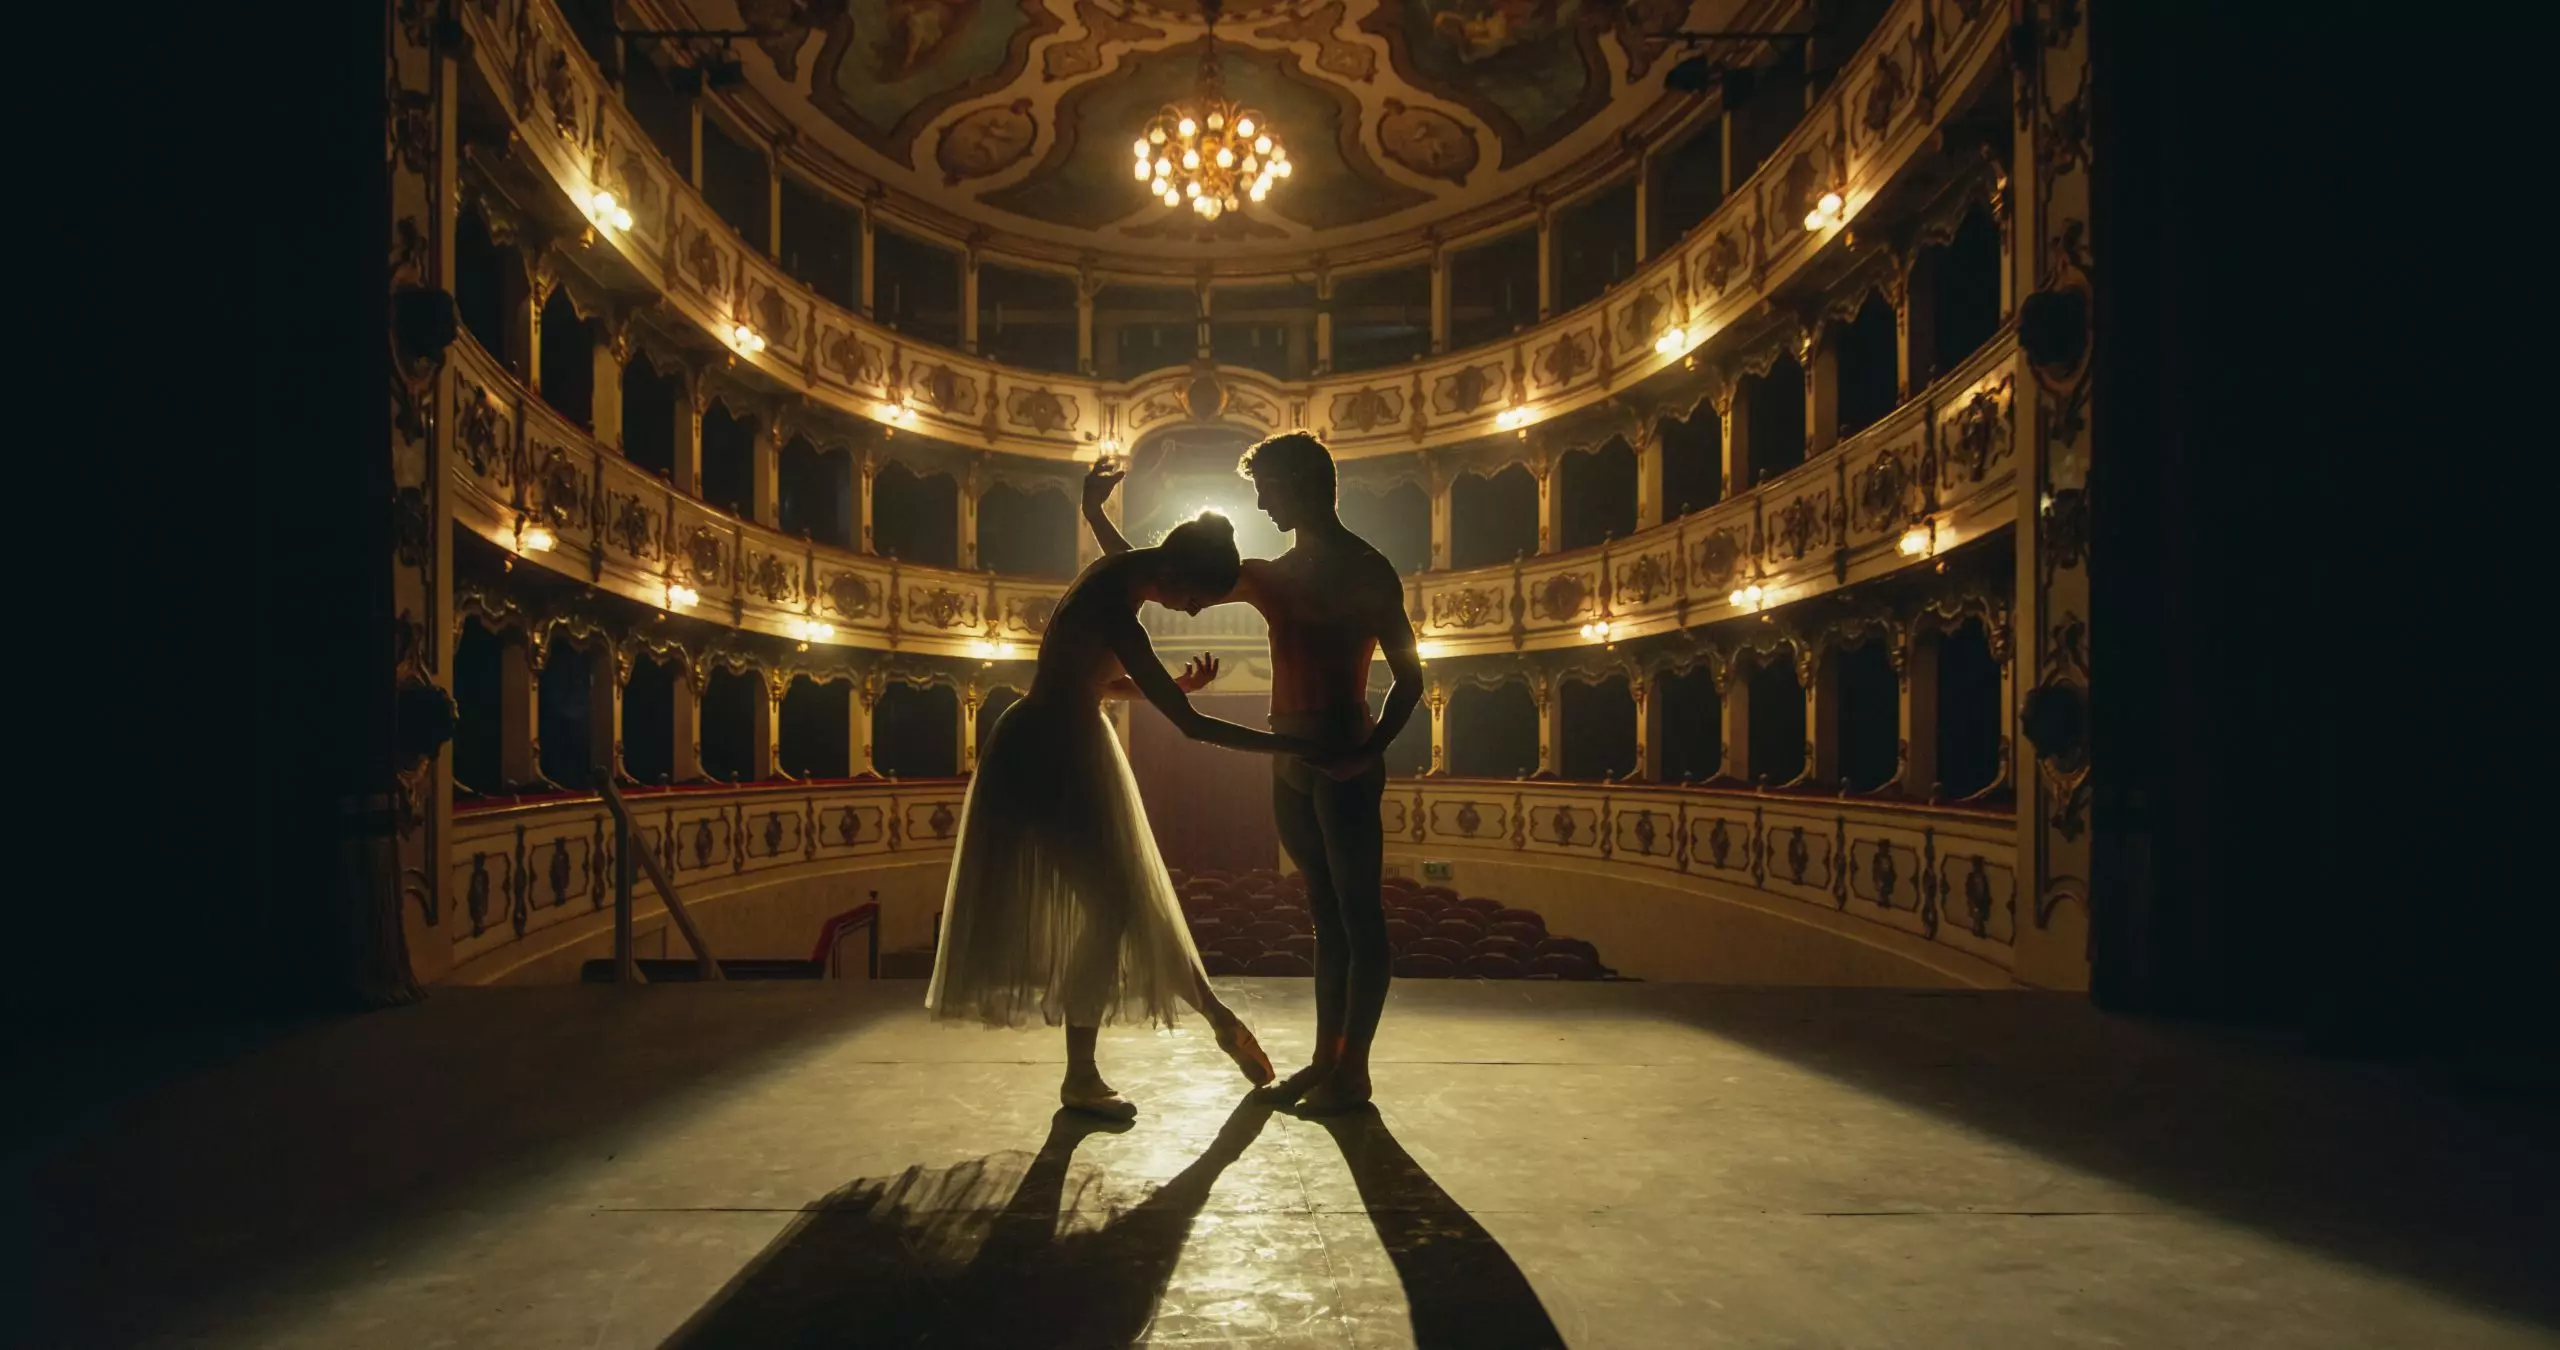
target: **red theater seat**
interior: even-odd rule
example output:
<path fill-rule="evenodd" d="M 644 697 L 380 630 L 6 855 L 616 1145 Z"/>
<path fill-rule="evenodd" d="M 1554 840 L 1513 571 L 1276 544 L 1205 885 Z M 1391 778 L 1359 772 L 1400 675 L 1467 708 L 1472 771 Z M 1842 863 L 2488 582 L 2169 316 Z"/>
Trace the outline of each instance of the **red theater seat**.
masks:
<path fill-rule="evenodd" d="M 1260 940 L 1249 937 L 1226 937 L 1215 943 L 1215 950 L 1236 964 L 1239 969 L 1254 958 L 1262 954 L 1265 949 Z"/>
<path fill-rule="evenodd" d="M 1521 979 L 1527 972 L 1521 961 L 1511 956 L 1479 952 L 1468 959 L 1462 967 L 1464 974 L 1489 979 Z"/>
<path fill-rule="evenodd" d="M 1547 937 L 1542 928 L 1526 924 L 1506 921 L 1489 925 L 1486 930 L 1488 935 L 1505 937 L 1517 940 L 1533 948 Z"/>
<path fill-rule="evenodd" d="M 1444 916 L 1427 930 L 1434 936 L 1448 938 L 1471 947 L 1485 933 L 1480 925 Z"/>
<path fill-rule="evenodd" d="M 1399 907 L 1387 909 L 1386 916 L 1389 921 L 1406 923 L 1420 930 L 1428 930 L 1437 920 L 1435 915 L 1418 909 Z"/>
<path fill-rule="evenodd" d="M 1534 928 L 1543 936 L 1546 926 L 1541 915 L 1535 911 L 1515 908 L 1502 908 L 1489 916 L 1489 922 L 1496 924 L 1506 923 L 1527 925 Z"/>
<path fill-rule="evenodd" d="M 1385 926 L 1388 940 L 1392 949 L 1400 953 L 1409 948 L 1410 944 L 1422 935 L 1422 930 L 1414 924 L 1396 919 L 1389 919 Z"/>
<path fill-rule="evenodd" d="M 1288 935 L 1274 944 L 1277 950 L 1290 952 L 1305 957 L 1312 963 L 1316 949 L 1316 940 L 1312 933 L 1300 932 Z"/>
<path fill-rule="evenodd" d="M 1393 975 L 1398 978 L 1449 978 L 1456 974 L 1457 965 L 1442 957 L 1425 954 L 1410 954 L 1399 958 L 1393 964 Z"/>
<path fill-rule="evenodd" d="M 1243 930 L 1245 934 L 1262 942 L 1267 946 L 1275 946 L 1282 940 L 1298 932 L 1289 925 L 1265 917 L 1247 924 Z"/>
<path fill-rule="evenodd" d="M 1443 904 L 1455 901 L 1460 897 L 1454 889 L 1442 886 L 1424 886 L 1417 893 L 1427 899 L 1435 899 Z"/>
<path fill-rule="evenodd" d="M 1462 962 L 1471 954 L 1471 945 L 1436 936 L 1424 936 L 1416 939 L 1407 947 L 1407 955 L 1428 955 L 1438 957 L 1450 963 L 1453 967 Z"/>
<path fill-rule="evenodd" d="M 1497 901 L 1481 897 L 1468 897 L 1455 901 L 1455 906 L 1471 911 L 1489 920 L 1503 911 L 1505 907 Z"/>
<path fill-rule="evenodd" d="M 1201 917 L 1219 922 L 1231 931 L 1241 933 L 1257 917 L 1240 908 L 1229 906 L 1210 910 Z"/>
<path fill-rule="evenodd" d="M 1308 957 L 1286 951 L 1268 951 L 1246 964 L 1245 973 L 1258 976 L 1306 977 L 1313 975 L 1313 965 Z"/>
<path fill-rule="evenodd" d="M 1596 966 L 1599 958 L 1595 945 L 1583 940 L 1569 937 L 1547 937 L 1536 943 L 1535 951 L 1541 956 L 1560 953 L 1578 956 Z"/>
<path fill-rule="evenodd" d="M 1514 937 L 1489 935 L 1475 939 L 1472 950 L 1475 955 L 1499 955 L 1525 962 L 1535 954 L 1531 945 Z"/>
<path fill-rule="evenodd" d="M 1214 949 L 1201 952 L 1202 967 L 1207 974 L 1214 977 L 1230 977 L 1244 974 L 1244 963 Z"/>

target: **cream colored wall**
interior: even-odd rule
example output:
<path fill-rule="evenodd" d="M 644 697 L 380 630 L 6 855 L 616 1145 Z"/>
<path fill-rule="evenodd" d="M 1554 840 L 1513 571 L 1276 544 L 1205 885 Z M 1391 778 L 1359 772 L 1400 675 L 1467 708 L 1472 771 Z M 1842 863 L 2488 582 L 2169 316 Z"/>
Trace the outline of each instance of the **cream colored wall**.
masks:
<path fill-rule="evenodd" d="M 1981 961 L 1851 917 L 1784 900 L 1725 892 L 1693 878 L 1664 876 L 1658 881 L 1629 866 L 1592 867 L 1564 860 L 1519 861 L 1509 856 L 1458 852 L 1422 853 L 1390 848 L 1386 870 L 1420 879 L 1425 858 L 1450 864 L 1448 884 L 1463 895 L 1482 896 L 1541 913 L 1551 934 L 1582 938 L 1598 946 L 1603 963 L 1636 979 L 1744 984 L 1944 988 L 2009 986 L 2007 974 Z"/>
<path fill-rule="evenodd" d="M 884 952 L 929 945 L 935 941 L 934 917 L 942 906 L 948 870 L 948 857 L 904 863 L 866 859 L 837 871 L 779 879 L 746 876 L 727 886 L 712 884 L 685 890 L 685 900 L 715 957 L 743 959 L 807 959 L 827 918 L 868 901 L 875 890 L 881 906 L 881 948 Z M 534 984 L 575 982 L 585 961 L 612 956 L 610 909 L 544 932 L 455 971 L 446 982 L 460 984 Z M 635 905 L 635 948 L 640 957 L 687 957 L 691 950 L 672 927 L 652 888 L 643 880 Z"/>

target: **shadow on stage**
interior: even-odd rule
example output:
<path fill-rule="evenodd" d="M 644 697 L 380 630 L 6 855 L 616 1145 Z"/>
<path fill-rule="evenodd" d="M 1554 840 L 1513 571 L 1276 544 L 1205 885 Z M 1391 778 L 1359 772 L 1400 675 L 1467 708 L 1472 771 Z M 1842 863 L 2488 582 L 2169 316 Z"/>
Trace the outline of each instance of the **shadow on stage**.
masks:
<path fill-rule="evenodd" d="M 1073 1167 L 1074 1150 L 1089 1135 L 1129 1128 L 1060 1110 L 1037 1153 L 1006 1152 L 945 1168 L 912 1168 L 894 1178 L 857 1180 L 812 1205 L 665 1343 L 672 1350 L 729 1350 L 733 1347 L 1055 1347 L 1066 1350 L 1132 1345 L 1151 1332 L 1170 1279 L 1217 1179 L 1260 1136 L 1272 1110 L 1248 1096 L 1200 1158 L 1132 1206 L 1113 1206 L 1098 1172 Z M 1496 1240 L 1413 1161 L 1374 1111 L 1318 1118 L 1338 1145 L 1404 1291 L 1414 1343 L 1423 1350 L 1561 1346 L 1564 1342 L 1524 1275 Z M 1301 1328 L 1234 1328 L 1245 1335 L 1297 1329 L 1322 1338 L 1356 1314 L 1319 1289 Z"/>

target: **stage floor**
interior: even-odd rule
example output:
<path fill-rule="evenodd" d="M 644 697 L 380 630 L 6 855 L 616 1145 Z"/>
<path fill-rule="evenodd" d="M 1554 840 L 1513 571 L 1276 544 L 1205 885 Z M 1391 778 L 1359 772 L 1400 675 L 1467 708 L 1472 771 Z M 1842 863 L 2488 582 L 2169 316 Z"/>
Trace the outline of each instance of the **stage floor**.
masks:
<path fill-rule="evenodd" d="M 1400 982 L 1380 1041 L 1376 1114 L 1322 1122 L 1258 1110 L 1202 1031 L 1107 1033 L 1104 1068 L 1145 1112 L 1125 1133 L 1089 1132 L 1053 1119 L 1059 1037 L 929 1026 L 910 983 L 443 990 L 421 1006 L 193 1050 L 182 1074 L 128 1046 L 22 1066 L 8 1181 L 17 1343 L 334 1347 L 1092 1345 L 1131 1343 L 1311 1347 L 2525 1346 L 2555 1344 L 2553 1110 L 2463 1097 L 2417 1070 L 2308 1060 L 2263 1042 L 2103 1017 L 2077 997 L 1502 982 Z M 1283 1067 L 1302 1058 L 1311 1029 L 1306 981 L 1227 981 Z"/>

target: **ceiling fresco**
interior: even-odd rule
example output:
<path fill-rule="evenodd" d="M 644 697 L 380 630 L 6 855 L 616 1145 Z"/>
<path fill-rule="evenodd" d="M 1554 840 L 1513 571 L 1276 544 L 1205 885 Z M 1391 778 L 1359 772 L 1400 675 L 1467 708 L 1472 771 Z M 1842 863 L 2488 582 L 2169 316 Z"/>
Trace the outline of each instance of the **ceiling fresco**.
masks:
<path fill-rule="evenodd" d="M 748 96 L 791 125 L 804 152 L 834 157 L 852 173 L 991 229 L 1091 251 L 1185 257 L 1300 253 L 1394 236 L 1514 194 L 1614 148 L 1616 136 L 1662 100 L 1666 45 L 1645 35 L 1675 28 L 1770 26 L 1794 8 L 1790 0 L 1227 0 L 1214 39 L 1228 94 L 1263 111 L 1285 142 L 1296 173 L 1265 200 L 1210 222 L 1157 201 L 1130 173 L 1128 145 L 1148 116 L 1195 91 L 1209 32 L 1199 0 L 656 0 L 651 17 L 670 25 L 750 28 Z"/>

